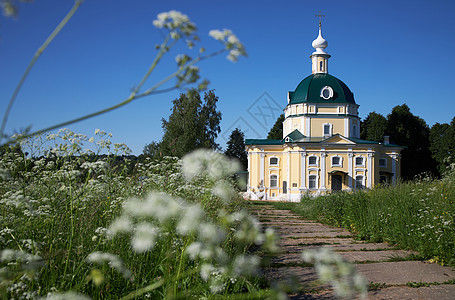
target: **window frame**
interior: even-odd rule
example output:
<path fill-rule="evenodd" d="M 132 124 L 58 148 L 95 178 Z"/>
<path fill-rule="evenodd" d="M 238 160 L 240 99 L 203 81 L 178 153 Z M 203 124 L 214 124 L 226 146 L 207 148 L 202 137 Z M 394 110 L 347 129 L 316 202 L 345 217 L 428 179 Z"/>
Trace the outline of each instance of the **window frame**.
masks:
<path fill-rule="evenodd" d="M 355 178 L 355 189 L 357 190 L 366 188 L 365 187 L 365 176 L 363 175 L 356 175 Z M 359 188 L 358 186 L 359 181 L 360 182 L 361 183 Z"/>
<path fill-rule="evenodd" d="M 355 157 L 354 158 L 354 163 L 355 167 L 365 167 L 365 157 L 363 156 L 357 156 Z M 362 159 L 362 163 L 360 164 L 357 163 L 357 159 Z"/>
<path fill-rule="evenodd" d="M 322 132 L 324 137 L 329 137 L 333 135 L 333 124 L 329 123 L 324 123 L 323 125 Z M 327 133 L 326 135 L 325 130 L 327 126 L 328 128 L 329 133 Z"/>
<path fill-rule="evenodd" d="M 316 166 L 316 168 L 319 164 L 319 157 L 315 155 L 312 155 L 308 156 L 308 166 L 312 166 L 310 167 Z M 313 164 L 310 163 L 310 159 L 313 158 L 317 159 L 315 160 L 317 161 Z"/>
<path fill-rule="evenodd" d="M 309 176 L 308 174 L 308 189 L 313 190 L 317 190 L 318 188 L 318 175 L 314 174 L 310 174 Z M 314 177 L 314 187 L 311 186 L 312 180 Z"/>
<path fill-rule="evenodd" d="M 270 174 L 269 176 L 270 188 L 279 188 L 279 178 L 277 174 Z M 272 179 L 273 181 L 272 177 L 273 177 L 277 178 L 275 179 L 276 181 L 274 186 L 272 183 Z"/>
<path fill-rule="evenodd" d="M 382 168 L 387 168 L 387 158 L 384 157 L 380 157 L 378 163 L 379 167 Z M 384 164 L 381 165 L 381 161 L 384 161 Z"/>
<path fill-rule="evenodd" d="M 279 166 L 279 158 L 277 156 L 273 156 L 269 158 L 269 166 Z M 272 159 L 276 159 L 276 164 L 272 164 Z"/>
<path fill-rule="evenodd" d="M 342 157 L 338 155 L 335 155 L 331 157 L 331 166 L 334 167 L 342 167 L 343 162 L 343 158 Z M 337 158 L 339 159 L 339 163 L 337 164 L 335 164 L 333 160 L 335 159 L 333 158 Z"/>

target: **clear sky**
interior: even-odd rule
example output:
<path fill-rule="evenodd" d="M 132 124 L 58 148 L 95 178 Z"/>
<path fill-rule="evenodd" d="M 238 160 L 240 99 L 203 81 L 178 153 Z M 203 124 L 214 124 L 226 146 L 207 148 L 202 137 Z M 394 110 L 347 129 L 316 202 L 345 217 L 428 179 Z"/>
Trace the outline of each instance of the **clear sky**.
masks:
<path fill-rule="evenodd" d="M 450 122 L 455 115 L 455 17 L 455 0 L 376 1 L 346 0 L 309 1 L 305 0 L 269 1 L 248 1 L 244 0 L 218 1 L 86 0 L 69 23 L 41 57 L 27 79 L 11 112 L 6 131 L 10 133 L 30 125 L 36 130 L 110 106 L 126 98 L 145 73 L 156 53 L 155 45 L 161 43 L 163 34 L 151 24 L 158 13 L 174 9 L 188 15 L 197 26 L 202 44 L 209 50 L 217 50 L 219 45 L 208 36 L 209 30 L 227 28 L 232 30 L 245 45 L 249 56 L 234 64 L 227 60 L 224 55 L 199 64 L 202 76 L 210 80 L 210 86 L 219 98 L 219 108 L 223 115 L 219 143 L 225 148 L 225 141 L 236 126 L 246 132 L 246 138 L 264 138 L 287 103 L 286 97 L 287 91 L 293 91 L 302 79 L 311 74 L 311 43 L 317 37 L 318 20 L 315 16 L 320 10 L 325 16 L 322 21 L 323 35 L 329 44 L 325 51 L 332 56 L 329 61 L 329 73 L 344 81 L 351 89 L 360 108 L 360 117 L 364 118 L 373 110 L 386 116 L 394 106 L 406 103 L 414 114 L 420 116 L 430 125 Z M 21 4 L 18 19 L 0 17 L 0 111 L 2 115 L 17 83 L 36 50 L 73 5 L 73 0 L 36 0 L 31 3 Z M 168 118 L 173 100 L 182 92 L 178 90 L 141 99 L 123 108 L 99 117 L 69 126 L 74 131 L 92 136 L 95 129 L 99 128 L 112 133 L 114 142 L 124 142 L 133 150 L 133 154 L 140 154 L 145 144 L 162 138 L 161 118 Z M 175 68 L 175 56 L 185 48 L 181 47 L 168 55 L 145 86 L 149 87 Z"/>

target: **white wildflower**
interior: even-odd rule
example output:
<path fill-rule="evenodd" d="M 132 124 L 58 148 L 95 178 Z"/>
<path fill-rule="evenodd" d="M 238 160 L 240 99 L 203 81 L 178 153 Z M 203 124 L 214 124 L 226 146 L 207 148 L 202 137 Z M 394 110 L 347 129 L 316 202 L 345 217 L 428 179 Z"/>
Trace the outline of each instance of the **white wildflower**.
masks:
<path fill-rule="evenodd" d="M 128 269 L 123 266 L 123 263 L 119 257 L 113 254 L 109 253 L 101 252 L 97 251 L 90 254 L 89 255 L 86 260 L 90 263 L 94 263 L 102 265 L 102 264 L 107 263 L 109 267 L 111 267 L 124 276 L 124 278 L 129 278 L 131 277 L 131 273 Z"/>
<path fill-rule="evenodd" d="M 136 252 L 141 253 L 148 251 L 156 245 L 156 240 L 160 230 L 149 223 L 143 222 L 138 225 L 135 229 L 133 238 L 132 239 L 132 247 Z"/>
<path fill-rule="evenodd" d="M 185 235 L 195 230 L 200 223 L 204 215 L 203 211 L 202 210 L 198 204 L 187 207 L 183 212 L 183 215 L 179 221 L 177 228 L 178 233 Z"/>
<path fill-rule="evenodd" d="M 237 276 L 246 276 L 257 275 L 259 272 L 260 259 L 258 256 L 254 255 L 239 255 L 234 259 L 233 266 L 233 274 Z"/>
<path fill-rule="evenodd" d="M 109 227 L 107 231 L 107 235 L 112 237 L 113 236 L 119 233 L 127 233 L 131 231 L 132 227 L 132 222 L 130 218 L 128 216 L 122 215 L 122 216 L 116 219 Z"/>

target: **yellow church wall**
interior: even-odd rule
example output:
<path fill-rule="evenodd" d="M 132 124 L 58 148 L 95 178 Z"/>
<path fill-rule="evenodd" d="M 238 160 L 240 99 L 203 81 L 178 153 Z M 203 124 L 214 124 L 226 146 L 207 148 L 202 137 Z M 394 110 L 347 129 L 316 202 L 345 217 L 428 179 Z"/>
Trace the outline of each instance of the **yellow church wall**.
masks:
<path fill-rule="evenodd" d="M 326 113 L 330 114 L 334 114 L 338 113 L 338 107 L 318 107 L 317 109 L 317 113 L 321 113 L 325 114 Z"/>
<path fill-rule="evenodd" d="M 344 135 L 344 119 L 327 119 L 323 118 L 319 119 L 313 119 L 315 118 L 311 119 L 311 136 L 319 137 L 323 136 L 323 125 L 328 123 L 332 124 L 332 134 L 339 134 Z"/>

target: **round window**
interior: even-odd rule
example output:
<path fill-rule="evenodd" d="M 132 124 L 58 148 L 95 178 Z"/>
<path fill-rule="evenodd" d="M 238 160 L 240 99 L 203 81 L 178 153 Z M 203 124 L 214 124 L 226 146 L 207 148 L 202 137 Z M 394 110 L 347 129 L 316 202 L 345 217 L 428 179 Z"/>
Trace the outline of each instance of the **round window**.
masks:
<path fill-rule="evenodd" d="M 333 97 L 333 89 L 331 87 L 327 86 L 326 86 L 321 89 L 321 93 L 320 95 L 323 99 L 327 100 Z"/>

